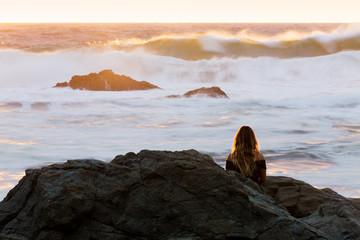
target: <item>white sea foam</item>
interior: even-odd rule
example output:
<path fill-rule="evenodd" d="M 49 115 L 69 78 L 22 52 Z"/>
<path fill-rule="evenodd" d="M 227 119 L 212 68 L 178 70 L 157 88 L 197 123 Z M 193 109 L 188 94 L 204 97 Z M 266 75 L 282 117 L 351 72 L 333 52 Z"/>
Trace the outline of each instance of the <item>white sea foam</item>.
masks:
<path fill-rule="evenodd" d="M 14 87 L 26 88 L 31 87 L 46 87 L 53 86 L 58 82 L 69 81 L 73 75 L 85 75 L 91 72 L 98 72 L 104 69 L 111 69 L 116 73 L 127 75 L 141 81 L 147 81 L 168 88 L 175 84 L 177 88 L 183 85 L 185 89 L 189 86 L 218 84 L 243 84 L 243 89 L 253 89 L 254 84 L 260 92 L 277 83 L 279 88 L 297 89 L 301 87 L 319 87 L 315 89 L 308 88 L 306 92 L 301 93 L 301 96 L 313 91 L 317 94 L 321 91 L 353 91 L 350 89 L 359 86 L 360 52 L 344 52 L 325 56 L 309 58 L 279 59 L 264 57 L 260 58 L 220 59 L 193 61 L 187 61 L 175 58 L 136 53 L 110 52 L 101 54 L 95 54 L 91 52 L 67 52 L 43 54 L 37 54 L 15 51 L 0 51 L 0 63 L 1 76 L 0 83 L 1 88 Z M 288 96 L 296 96 L 300 93 L 295 91 L 290 91 Z M 343 86 L 338 88 L 333 84 Z M 271 94 L 275 89 L 266 93 Z M 284 97 L 285 93 L 278 95 Z"/>

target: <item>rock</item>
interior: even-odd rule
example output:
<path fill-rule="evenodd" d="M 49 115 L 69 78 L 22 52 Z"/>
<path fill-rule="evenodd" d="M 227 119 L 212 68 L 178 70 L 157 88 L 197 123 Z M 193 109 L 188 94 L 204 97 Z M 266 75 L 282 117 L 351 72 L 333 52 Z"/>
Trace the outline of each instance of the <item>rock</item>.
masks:
<path fill-rule="evenodd" d="M 228 97 L 219 87 L 215 87 L 207 88 L 203 87 L 203 88 L 196 89 L 188 92 L 184 94 L 184 97 L 191 97 L 195 96 L 200 97 L 204 97 L 202 96 L 217 98 L 221 97 L 228 98 Z"/>
<path fill-rule="evenodd" d="M 319 190 L 304 182 L 287 177 L 281 177 L 269 176 L 262 188 L 266 193 L 274 198 L 278 204 L 286 208 L 292 216 L 299 218 L 304 222 L 331 236 L 335 239 L 359 239 L 360 233 L 360 199 L 348 199 L 328 188 Z"/>
<path fill-rule="evenodd" d="M 0 103 L 0 109 L 4 108 L 5 109 L 10 109 L 21 108 L 23 105 L 21 103 L 17 102 L 4 102 Z"/>
<path fill-rule="evenodd" d="M 108 163 L 96 160 L 70 160 L 62 164 L 55 164 L 39 169 L 29 169 L 16 187 L 12 189 L 0 204 L 0 236 L 4 239 L 150 239 L 317 239 L 333 239 L 301 220 L 292 216 L 271 197 L 263 193 L 257 184 L 235 172 L 227 172 L 213 161 L 211 157 L 193 150 L 177 152 L 143 150 L 139 154 L 132 153 L 117 156 L 112 162 Z"/>
<path fill-rule="evenodd" d="M 268 176 L 265 184 L 261 185 L 264 192 L 275 199 L 278 204 L 286 208 L 292 216 L 299 218 L 306 217 L 310 215 L 316 211 L 322 204 L 332 202 L 340 202 L 344 204 L 349 204 L 355 208 L 360 210 L 360 199 L 348 199 L 328 188 L 322 189 L 317 189 L 310 185 L 302 181 L 297 180 L 289 177 L 281 176 Z"/>
<path fill-rule="evenodd" d="M 166 96 L 166 98 L 180 98 L 183 96 L 179 95 L 168 95 L 170 96 Z"/>
<path fill-rule="evenodd" d="M 226 94 L 226 93 L 222 91 L 219 87 L 214 87 L 208 88 L 202 87 L 204 88 L 201 88 L 193 90 L 187 92 L 183 95 L 171 95 L 166 97 L 169 98 L 176 98 L 187 97 L 185 98 L 194 97 L 203 97 L 222 98 L 229 98 Z"/>
<path fill-rule="evenodd" d="M 314 213 L 307 217 L 302 219 L 305 222 L 321 231 L 326 233 L 336 239 L 359 239 L 360 235 L 360 213 L 359 209 L 355 207 L 351 202 L 343 201 L 338 202 L 336 201 L 329 201 L 319 207 Z"/>
<path fill-rule="evenodd" d="M 324 203 L 330 199 L 328 195 L 321 191 L 302 181 L 297 180 L 287 177 L 272 176 L 268 176 L 266 182 L 262 187 L 262 188 L 266 193 L 274 198 L 276 202 L 286 208 L 292 216 L 299 218 L 308 216 L 317 210 L 320 205 Z"/>
<path fill-rule="evenodd" d="M 72 89 L 76 89 L 96 91 L 117 91 L 140 90 L 147 90 L 149 89 L 160 88 L 157 86 L 149 83 L 145 81 L 140 82 L 133 79 L 127 76 L 114 74 L 112 70 L 104 70 L 99 73 L 92 73 L 88 75 L 82 76 L 77 75 L 73 76 L 69 83 L 65 82 L 61 83 L 57 83 L 55 87 L 65 87 L 67 83 Z"/>
<path fill-rule="evenodd" d="M 68 87 L 69 86 L 68 82 L 61 82 L 63 83 L 58 83 L 53 87 Z"/>
<path fill-rule="evenodd" d="M 49 108 L 48 103 L 40 102 L 36 102 L 32 104 L 31 105 L 32 110 L 42 111 L 46 111 L 50 109 Z"/>
<path fill-rule="evenodd" d="M 12 112 L 19 108 L 21 108 L 23 105 L 19 102 L 0 102 L 0 113 L 5 112 Z"/>

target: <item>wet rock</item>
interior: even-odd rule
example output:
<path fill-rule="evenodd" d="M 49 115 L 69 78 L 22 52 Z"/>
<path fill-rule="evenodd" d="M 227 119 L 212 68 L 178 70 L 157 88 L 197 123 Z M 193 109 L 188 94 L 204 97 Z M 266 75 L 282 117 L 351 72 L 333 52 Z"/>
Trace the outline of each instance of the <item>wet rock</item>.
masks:
<path fill-rule="evenodd" d="M 31 108 L 32 110 L 41 111 L 45 111 L 49 110 L 49 108 L 48 103 L 40 102 L 36 102 L 32 104 L 31 103 Z"/>
<path fill-rule="evenodd" d="M 53 87 L 68 87 L 69 86 L 68 82 L 60 82 L 62 83 L 58 83 Z"/>
<path fill-rule="evenodd" d="M 184 97 L 195 97 L 193 96 L 199 97 L 203 97 L 224 98 L 228 98 L 228 97 L 219 87 L 215 87 L 207 88 L 203 87 L 203 88 L 196 89 L 188 92 L 184 94 Z"/>
<path fill-rule="evenodd" d="M 208 88 L 202 87 L 204 88 L 201 88 L 193 90 L 187 92 L 183 95 L 171 95 L 166 97 L 169 98 L 176 98 L 187 97 L 185 98 L 194 97 L 202 97 L 221 98 L 229 98 L 226 94 L 226 93 L 222 91 L 219 87 L 214 87 Z"/>
<path fill-rule="evenodd" d="M 23 106 L 20 102 L 2 102 L 4 103 L 0 103 L 0 109 L 2 108 L 6 109 L 10 109 L 19 108 Z"/>
<path fill-rule="evenodd" d="M 183 96 L 179 95 L 168 95 L 170 96 L 166 96 L 166 98 L 180 98 Z"/>
<path fill-rule="evenodd" d="M 39 169 L 28 169 L 26 175 L 0 204 L 0 236 L 6 239 L 209 239 L 331 239 L 331 237 L 289 214 L 286 209 L 278 205 L 273 198 L 263 193 L 257 184 L 235 172 L 227 172 L 213 161 L 211 157 L 193 150 L 177 152 L 143 150 L 139 154 L 132 153 L 117 156 L 112 162 L 108 163 L 96 160 L 70 160 L 62 164 L 55 164 Z"/>
<path fill-rule="evenodd" d="M 127 76 L 114 74 L 112 70 L 104 70 L 99 73 L 90 73 L 92 74 L 82 76 L 76 75 L 72 77 L 68 84 L 72 89 L 76 89 L 96 91 L 118 91 L 139 90 L 146 90 L 150 89 L 159 88 L 158 86 L 152 84 L 145 81 L 140 82 L 133 79 Z M 55 87 L 64 87 L 68 83 L 57 83 Z"/>
<path fill-rule="evenodd" d="M 16 111 L 16 109 L 21 108 L 23 105 L 21 103 L 17 102 L 0 102 L 0 113 L 11 112 Z"/>

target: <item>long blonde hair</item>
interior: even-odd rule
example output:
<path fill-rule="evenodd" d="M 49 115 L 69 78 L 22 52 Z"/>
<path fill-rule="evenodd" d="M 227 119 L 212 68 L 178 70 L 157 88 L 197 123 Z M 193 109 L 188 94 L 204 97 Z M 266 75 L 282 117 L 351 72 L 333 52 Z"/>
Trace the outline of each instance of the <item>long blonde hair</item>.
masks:
<path fill-rule="evenodd" d="M 242 126 L 238 131 L 235 137 L 233 146 L 232 151 L 232 159 L 234 163 L 238 166 L 242 175 L 246 177 L 251 177 L 252 174 L 255 167 L 255 151 L 259 152 L 259 148 L 257 140 L 254 131 L 248 126 Z"/>

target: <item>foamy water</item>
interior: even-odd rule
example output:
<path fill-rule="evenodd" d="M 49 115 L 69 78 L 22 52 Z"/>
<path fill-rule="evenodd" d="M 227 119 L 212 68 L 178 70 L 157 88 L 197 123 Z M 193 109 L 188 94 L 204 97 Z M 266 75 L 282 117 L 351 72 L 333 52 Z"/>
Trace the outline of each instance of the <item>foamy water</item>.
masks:
<path fill-rule="evenodd" d="M 109 161 L 118 154 L 144 149 L 179 150 L 193 148 L 212 155 L 221 166 L 231 148 L 234 135 L 241 125 L 250 125 L 254 129 L 266 158 L 270 175 L 285 175 L 300 179 L 319 187 L 330 187 L 346 196 L 360 197 L 360 187 L 357 178 L 359 169 L 360 123 L 358 118 L 360 111 L 360 44 L 357 40 L 360 32 L 356 25 L 321 25 L 201 24 L 189 25 L 173 24 L 133 25 L 129 24 L 61 25 L 0 25 L 0 93 L 0 190 L 2 198 L 14 186 L 24 173 L 24 169 L 77 158 L 95 158 Z M 97 92 L 52 88 L 58 82 L 69 81 L 73 75 L 82 75 L 111 68 L 115 73 L 129 76 L 139 81 L 147 81 L 163 88 L 149 91 L 111 92 Z M 217 86 L 227 93 L 229 99 L 195 98 L 185 99 L 167 99 L 167 95 L 182 94 L 195 88 Z M 269 47 L 264 50 L 253 42 Z M 285 44 L 291 38 L 291 45 Z"/>

